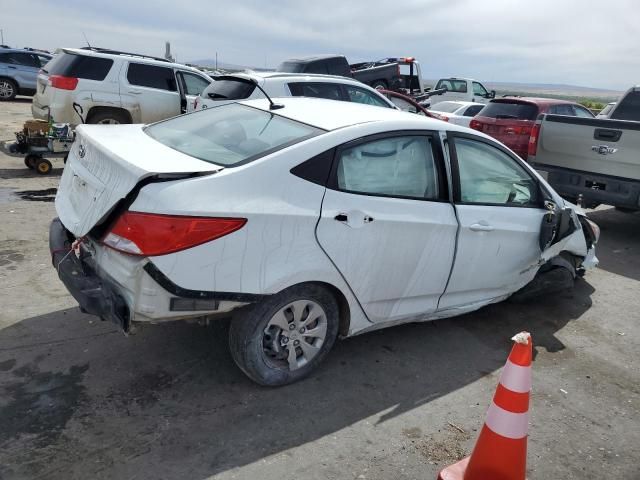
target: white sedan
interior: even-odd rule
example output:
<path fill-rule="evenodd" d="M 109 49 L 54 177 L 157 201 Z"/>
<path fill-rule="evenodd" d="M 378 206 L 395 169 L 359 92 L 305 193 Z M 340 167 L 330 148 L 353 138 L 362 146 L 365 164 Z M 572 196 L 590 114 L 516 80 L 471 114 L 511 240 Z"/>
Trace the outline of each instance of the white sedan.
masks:
<path fill-rule="evenodd" d="M 481 103 L 462 101 L 445 101 L 433 105 L 427 110 L 439 119 L 454 124 L 469 127 L 471 119 L 479 113 L 486 105 Z"/>
<path fill-rule="evenodd" d="M 63 173 L 55 205 L 58 216 L 50 227 L 50 250 L 60 278 L 85 311 L 116 323 L 127 332 L 137 323 L 234 314 L 230 330 L 230 350 L 235 361 L 248 376 L 262 385 L 281 385 L 303 378 L 324 359 L 338 336 L 345 337 L 393 325 L 459 315 L 528 290 L 538 290 L 548 274 L 570 286 L 576 274 L 595 265 L 594 247 L 599 235 L 598 227 L 560 198 L 545 181 L 513 152 L 482 133 L 396 110 L 311 98 L 288 98 L 235 103 L 149 125 L 103 126 L 81 125 Z"/>

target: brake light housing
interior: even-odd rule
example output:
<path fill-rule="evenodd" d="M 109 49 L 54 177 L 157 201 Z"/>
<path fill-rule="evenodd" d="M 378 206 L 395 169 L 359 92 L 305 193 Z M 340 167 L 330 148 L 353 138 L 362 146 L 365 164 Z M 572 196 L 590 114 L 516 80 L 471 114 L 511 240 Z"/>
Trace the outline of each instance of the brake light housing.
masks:
<path fill-rule="evenodd" d="M 52 87 L 64 90 L 74 90 L 77 86 L 78 82 L 78 78 L 74 77 L 70 77 L 59 75 L 50 75 L 49 80 Z"/>
<path fill-rule="evenodd" d="M 470 122 L 469 126 L 470 128 L 475 130 L 482 131 L 482 124 L 480 121 L 473 119 Z"/>
<path fill-rule="evenodd" d="M 241 229 L 247 222 L 246 218 L 206 217 L 169 215 L 131 211 L 127 211 L 120 216 L 102 239 L 102 243 L 112 249 L 128 254 L 138 256 L 160 256 L 188 249 L 220 238 Z"/>
<path fill-rule="evenodd" d="M 531 133 L 529 138 L 528 149 L 528 156 L 535 156 L 537 152 L 537 149 L 540 131 L 540 124 L 536 124 L 531 128 Z"/>

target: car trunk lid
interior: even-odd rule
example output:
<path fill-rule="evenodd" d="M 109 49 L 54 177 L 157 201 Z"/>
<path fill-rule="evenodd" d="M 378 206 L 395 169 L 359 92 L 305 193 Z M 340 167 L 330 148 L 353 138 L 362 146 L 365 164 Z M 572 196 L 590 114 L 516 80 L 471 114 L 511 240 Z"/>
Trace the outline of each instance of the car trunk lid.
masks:
<path fill-rule="evenodd" d="M 528 144 L 532 129 L 535 123 L 533 120 L 527 120 L 501 116 L 494 118 L 484 117 L 475 117 L 473 121 L 475 129 L 491 136 L 503 143 L 513 150 L 521 156 L 526 159 L 528 147 Z"/>
<path fill-rule="evenodd" d="M 100 224 L 109 214 L 119 201 L 125 198 L 142 180 L 151 178 L 166 179 L 182 178 L 196 174 L 209 174 L 222 170 L 221 166 L 200 160 L 172 149 L 149 137 L 143 130 L 144 125 L 103 126 L 93 125 L 81 125 L 76 131 L 76 139 L 71 150 L 62 176 L 55 203 L 57 214 L 66 228 L 78 237 L 86 235 L 94 226 Z"/>

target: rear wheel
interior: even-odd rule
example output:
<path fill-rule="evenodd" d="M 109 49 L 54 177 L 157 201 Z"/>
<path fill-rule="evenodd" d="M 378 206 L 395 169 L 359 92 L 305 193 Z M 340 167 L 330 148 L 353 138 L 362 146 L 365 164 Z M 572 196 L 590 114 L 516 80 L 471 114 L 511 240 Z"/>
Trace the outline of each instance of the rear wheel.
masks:
<path fill-rule="evenodd" d="M 27 155 L 24 159 L 25 166 L 30 169 L 35 169 L 35 168 L 37 161 L 41 159 L 39 156 L 30 154 L 31 155 Z"/>
<path fill-rule="evenodd" d="M 387 89 L 387 83 L 383 80 L 375 80 L 371 85 L 371 87 L 377 90 L 383 90 Z"/>
<path fill-rule="evenodd" d="M 0 101 L 9 101 L 14 99 L 17 94 L 18 89 L 16 83 L 10 79 L 2 78 L 0 81 Z"/>
<path fill-rule="evenodd" d="M 333 346 L 338 334 L 339 314 L 337 302 L 331 293 L 321 286 L 311 284 L 295 286 L 285 290 L 250 308 L 242 315 L 232 321 L 229 336 L 230 351 L 234 360 L 241 370 L 257 383 L 267 386 L 276 386 L 288 384 L 304 378 L 323 360 Z"/>
<path fill-rule="evenodd" d="M 90 116 L 87 120 L 87 124 L 99 124 L 108 125 L 127 124 L 132 123 L 128 117 L 124 112 L 116 110 L 103 110 L 92 114 Z"/>
<path fill-rule="evenodd" d="M 38 174 L 45 175 L 50 173 L 52 169 L 52 165 L 50 161 L 46 159 L 40 158 L 35 164 L 35 169 Z"/>

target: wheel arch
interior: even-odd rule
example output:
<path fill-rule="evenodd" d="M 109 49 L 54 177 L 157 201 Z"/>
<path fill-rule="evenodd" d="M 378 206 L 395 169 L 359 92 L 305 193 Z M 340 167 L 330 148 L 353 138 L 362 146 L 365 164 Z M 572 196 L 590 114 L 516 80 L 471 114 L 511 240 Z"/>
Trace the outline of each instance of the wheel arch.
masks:
<path fill-rule="evenodd" d="M 347 299 L 340 289 L 329 283 L 316 281 L 314 282 L 304 282 L 307 284 L 314 284 L 322 287 L 328 290 L 334 297 L 338 303 L 339 315 L 339 327 L 338 332 L 340 337 L 344 337 L 348 336 L 351 322 L 351 310 Z"/>
<path fill-rule="evenodd" d="M 89 120 L 94 116 L 100 113 L 117 112 L 125 115 L 128 119 L 130 123 L 133 123 L 133 119 L 131 113 L 126 109 L 119 107 L 108 106 L 104 106 L 98 105 L 99 106 L 94 106 L 90 108 L 85 117 L 85 123 L 89 123 Z"/>

